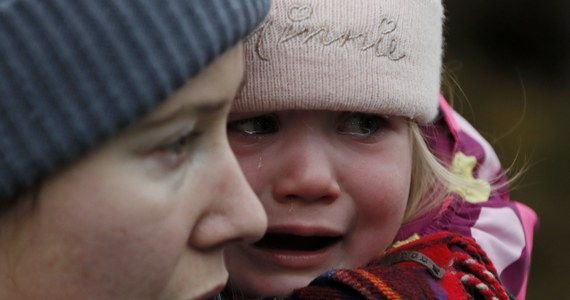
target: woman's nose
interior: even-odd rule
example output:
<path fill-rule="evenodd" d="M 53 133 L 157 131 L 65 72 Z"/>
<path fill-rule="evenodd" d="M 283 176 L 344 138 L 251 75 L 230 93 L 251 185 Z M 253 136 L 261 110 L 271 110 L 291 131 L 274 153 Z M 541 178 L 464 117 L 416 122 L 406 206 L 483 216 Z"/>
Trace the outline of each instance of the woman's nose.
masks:
<path fill-rule="evenodd" d="M 194 228 L 191 243 L 200 248 L 214 247 L 237 241 L 253 242 L 261 238 L 267 228 L 267 216 L 259 200 L 247 182 L 235 158 L 227 143 L 222 150 L 222 154 L 216 162 L 218 167 L 211 167 L 216 170 L 212 178 L 213 182 L 208 183 L 217 186 L 211 195 L 212 202 L 210 210 L 198 223 L 199 228 Z"/>
<path fill-rule="evenodd" d="M 280 150 L 282 154 L 279 159 L 280 163 L 280 170 L 275 177 L 275 181 L 272 189 L 274 199 L 278 201 L 286 201 L 295 200 L 311 202 L 318 201 L 330 202 L 336 200 L 340 195 L 340 186 L 335 173 L 334 162 L 334 155 L 329 155 L 331 152 L 327 150 L 331 145 L 327 144 L 327 140 L 314 136 L 315 137 L 310 136 L 300 136 L 289 141 L 283 144 Z"/>

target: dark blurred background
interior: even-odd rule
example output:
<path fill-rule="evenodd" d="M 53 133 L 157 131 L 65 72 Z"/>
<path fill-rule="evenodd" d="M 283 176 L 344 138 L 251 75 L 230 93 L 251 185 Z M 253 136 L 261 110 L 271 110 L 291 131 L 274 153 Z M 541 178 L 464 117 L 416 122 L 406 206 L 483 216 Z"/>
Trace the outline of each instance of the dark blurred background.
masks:
<path fill-rule="evenodd" d="M 527 295 L 527 299 L 570 299 L 570 235 L 570 84 L 570 0 L 500 0 L 494 1 L 482 0 L 460 1 L 445 1 L 447 16 L 445 36 L 447 40 L 445 66 L 458 83 L 458 87 L 454 87 L 455 107 L 491 142 L 505 166 L 512 166 L 513 172 L 524 170 L 523 176 L 515 183 L 512 198 L 533 207 L 540 217 L 540 224 L 535 236 L 532 266 Z"/>

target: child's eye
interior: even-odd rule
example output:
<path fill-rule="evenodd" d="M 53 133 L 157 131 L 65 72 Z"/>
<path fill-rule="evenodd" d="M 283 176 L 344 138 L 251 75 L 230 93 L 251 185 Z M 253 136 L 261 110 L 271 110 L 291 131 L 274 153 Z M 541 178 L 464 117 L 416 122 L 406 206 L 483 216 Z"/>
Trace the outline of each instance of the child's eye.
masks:
<path fill-rule="evenodd" d="M 179 165 L 187 159 L 190 154 L 192 149 L 201 135 L 201 132 L 192 131 L 179 137 L 172 141 L 158 147 L 157 154 L 159 155 L 159 159 L 169 167 L 175 167 Z"/>
<path fill-rule="evenodd" d="M 264 135 L 276 133 L 279 130 L 277 121 L 274 115 L 264 115 L 255 117 L 239 120 L 228 123 L 227 128 L 229 133 L 239 133 L 247 135 Z"/>
<path fill-rule="evenodd" d="M 379 133 L 388 126 L 388 122 L 387 118 L 377 115 L 361 113 L 348 113 L 342 120 L 337 128 L 337 132 L 341 134 L 349 135 L 363 138 L 372 136 Z"/>

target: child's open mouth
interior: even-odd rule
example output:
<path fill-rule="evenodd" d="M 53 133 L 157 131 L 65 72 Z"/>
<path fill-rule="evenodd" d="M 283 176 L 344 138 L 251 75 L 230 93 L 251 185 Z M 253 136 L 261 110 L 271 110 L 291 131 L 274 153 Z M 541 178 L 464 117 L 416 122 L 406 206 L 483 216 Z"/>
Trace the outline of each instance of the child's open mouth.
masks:
<path fill-rule="evenodd" d="M 312 235 L 308 236 L 286 233 L 273 233 L 269 232 L 260 240 L 254 244 L 257 247 L 269 250 L 295 251 L 308 252 L 320 251 L 340 241 L 343 237 L 339 236 Z"/>
<path fill-rule="evenodd" d="M 270 226 L 264 237 L 251 247 L 252 255 L 262 263 L 269 263 L 285 270 L 299 270 L 304 269 L 313 272 L 321 272 L 332 266 L 331 262 L 338 258 L 343 253 L 340 245 L 344 237 L 340 231 L 328 228 L 304 226 Z"/>

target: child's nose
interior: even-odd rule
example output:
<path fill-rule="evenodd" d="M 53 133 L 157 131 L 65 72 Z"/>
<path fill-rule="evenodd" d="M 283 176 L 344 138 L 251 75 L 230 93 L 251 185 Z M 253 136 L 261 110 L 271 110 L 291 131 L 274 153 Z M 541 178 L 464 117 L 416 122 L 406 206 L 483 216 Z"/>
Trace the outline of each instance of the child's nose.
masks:
<path fill-rule="evenodd" d="M 276 201 L 285 201 L 296 200 L 313 202 L 318 201 L 332 202 L 340 196 L 341 189 L 335 173 L 335 166 L 334 155 L 330 155 L 330 148 L 325 145 L 327 139 L 309 138 L 297 139 L 289 143 L 284 144 L 284 148 L 279 150 L 283 154 L 279 160 L 281 162 L 280 167 L 281 171 L 273 185 L 273 196 Z"/>

